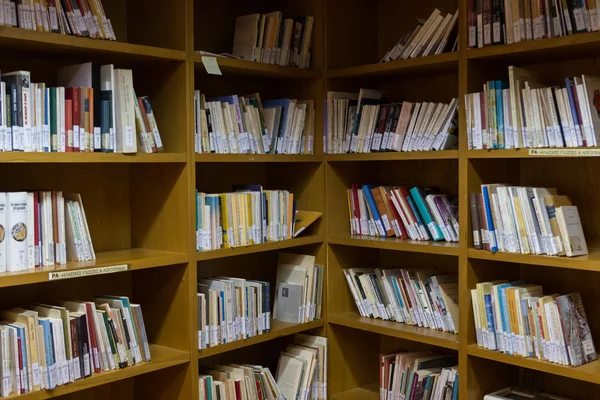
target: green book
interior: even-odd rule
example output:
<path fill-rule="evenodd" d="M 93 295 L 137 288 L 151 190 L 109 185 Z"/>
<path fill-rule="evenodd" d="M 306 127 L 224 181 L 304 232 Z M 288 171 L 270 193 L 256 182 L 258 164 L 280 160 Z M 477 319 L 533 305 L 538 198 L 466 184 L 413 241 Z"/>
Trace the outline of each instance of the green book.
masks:
<path fill-rule="evenodd" d="M 50 124 L 51 146 L 51 152 L 58 152 L 58 143 L 57 106 L 57 88 L 53 87 L 50 90 Z"/>

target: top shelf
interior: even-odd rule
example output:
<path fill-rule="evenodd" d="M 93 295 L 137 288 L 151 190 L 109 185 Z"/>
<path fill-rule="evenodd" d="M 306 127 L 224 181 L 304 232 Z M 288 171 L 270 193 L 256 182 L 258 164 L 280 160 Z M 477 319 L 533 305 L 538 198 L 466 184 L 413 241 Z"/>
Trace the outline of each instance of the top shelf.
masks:
<path fill-rule="evenodd" d="M 264 63 L 248 61 L 230 58 L 222 57 L 206 56 L 215 58 L 220 69 L 223 74 L 228 74 L 240 76 L 253 76 L 279 78 L 304 79 L 318 79 L 320 76 L 320 71 L 313 68 L 307 68 L 287 67 Z M 196 70 L 205 71 L 201 53 L 194 53 L 194 61 Z"/>
<path fill-rule="evenodd" d="M 458 61 L 459 57 L 457 51 L 443 54 L 404 60 L 399 60 L 383 63 L 377 63 L 345 68 L 336 69 L 327 71 L 327 78 L 372 78 L 392 76 L 413 75 L 437 72 L 458 72 Z"/>
<path fill-rule="evenodd" d="M 78 55 L 104 54 L 112 56 L 117 59 L 122 59 L 148 61 L 184 61 L 186 57 L 185 51 L 162 48 L 98 39 L 93 39 L 46 32 L 39 32 L 18 28 L 2 26 L 0 30 L 0 50 L 12 49 L 20 52 L 24 51 L 42 53 Z"/>
<path fill-rule="evenodd" d="M 541 59 L 562 59 L 565 57 L 590 57 L 600 50 L 600 32 L 591 32 L 553 38 L 528 41 L 506 45 L 495 46 L 473 49 L 469 49 L 467 53 L 469 59 L 496 60 L 507 60 L 535 61 Z"/>

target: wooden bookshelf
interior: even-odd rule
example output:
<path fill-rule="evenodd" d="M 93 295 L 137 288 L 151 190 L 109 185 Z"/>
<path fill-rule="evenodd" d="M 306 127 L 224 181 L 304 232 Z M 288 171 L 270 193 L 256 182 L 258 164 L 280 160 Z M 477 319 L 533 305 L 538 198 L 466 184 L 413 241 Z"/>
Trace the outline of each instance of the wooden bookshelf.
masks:
<path fill-rule="evenodd" d="M 229 154 L 196 154 L 195 157 L 196 162 L 229 163 L 309 163 L 319 163 L 323 161 L 323 155 L 297 155 L 275 154 L 257 154 L 253 155 Z"/>
<path fill-rule="evenodd" d="M 353 154 L 327 154 L 325 157 L 326 161 L 333 162 L 356 161 L 390 161 L 413 160 L 426 160 L 431 159 L 435 160 L 452 159 L 458 159 L 458 150 L 444 150 L 442 151 L 407 152 L 392 152 L 370 153 L 361 154 L 357 153 Z"/>

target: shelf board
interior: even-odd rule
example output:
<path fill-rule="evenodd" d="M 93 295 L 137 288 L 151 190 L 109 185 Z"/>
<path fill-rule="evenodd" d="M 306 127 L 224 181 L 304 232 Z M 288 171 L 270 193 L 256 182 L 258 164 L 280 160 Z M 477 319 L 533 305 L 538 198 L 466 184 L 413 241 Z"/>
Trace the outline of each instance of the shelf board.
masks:
<path fill-rule="evenodd" d="M 293 239 L 265 243 L 243 247 L 239 247 L 206 251 L 196 253 L 198 261 L 210 260 L 215 259 L 241 255 L 278 250 L 307 245 L 320 243 L 324 240 L 321 235 L 310 235 Z"/>
<path fill-rule="evenodd" d="M 271 330 L 270 332 L 259 335 L 243 340 L 236 341 L 201 350 L 198 351 L 198 358 L 204 358 L 239 349 L 245 347 L 273 340 L 282 337 L 287 336 L 317 328 L 322 327 L 324 324 L 323 320 L 312 321 L 304 324 L 296 324 L 283 322 L 275 320 L 271 320 Z"/>
<path fill-rule="evenodd" d="M 355 161 L 391 161 L 414 160 L 446 159 L 458 159 L 458 150 L 445 150 L 441 151 L 406 152 L 382 152 L 358 154 L 329 154 L 325 156 L 325 160 L 330 162 Z"/>
<path fill-rule="evenodd" d="M 95 374 L 90 377 L 73 382 L 65 385 L 59 386 L 53 390 L 42 390 L 18 395 L 16 394 L 8 396 L 7 399 L 40 400 L 53 398 L 103 385 L 163 369 L 182 364 L 190 363 L 190 353 L 153 344 L 150 344 L 150 350 L 152 358 L 151 362 L 144 362 L 138 365 L 128 367 L 112 371 Z"/>
<path fill-rule="evenodd" d="M 589 249 L 589 254 L 585 256 L 573 257 L 564 257 L 541 255 L 530 255 L 507 253 L 500 252 L 494 253 L 486 250 L 468 249 L 468 258 L 497 261 L 515 263 L 544 266 L 560 268 L 582 270 L 600 272 L 600 250 Z"/>
<path fill-rule="evenodd" d="M 63 153 L 53 152 L 0 152 L 0 163 L 186 163 L 186 153 L 156 153 L 150 154 L 146 153 L 124 154 L 120 153 L 84 152 L 67 152 Z"/>
<path fill-rule="evenodd" d="M 487 350 L 479 347 L 475 344 L 467 345 L 467 352 L 469 355 L 490 360 L 553 374 L 573 379 L 592 383 L 596 384 L 600 384 L 600 361 L 598 360 L 578 367 L 566 366 L 539 360 L 535 358 L 526 358 L 508 355 L 498 351 Z"/>
<path fill-rule="evenodd" d="M 497 60 L 502 59 L 512 62 L 515 60 L 525 60 L 536 61 L 549 58 L 557 60 L 562 60 L 571 57 L 591 57 L 594 52 L 600 49 L 600 32 L 590 32 L 560 37 L 528 41 L 518 43 L 473 49 L 468 49 L 467 54 L 469 59 Z"/>
<path fill-rule="evenodd" d="M 377 63 L 345 68 L 335 69 L 327 71 L 327 78 L 354 78 L 377 77 L 395 76 L 430 73 L 433 72 L 458 72 L 458 52 L 451 52 L 438 55 L 403 60 L 399 60 L 383 63 Z"/>
<path fill-rule="evenodd" d="M 66 264 L 47 267 L 40 267 L 24 271 L 16 272 L 8 272 L 0 273 L 0 288 L 45 282 L 49 281 L 49 274 L 55 272 L 68 272 L 88 269 L 92 267 L 101 267 L 105 266 L 129 264 L 128 270 L 138 270 L 177 264 L 188 263 L 188 254 L 181 253 L 133 248 L 131 249 L 100 252 L 96 253 L 96 260 L 82 262 L 70 261 Z"/>
<path fill-rule="evenodd" d="M 565 150 L 565 154 L 540 154 L 530 155 L 529 153 L 530 149 L 513 149 L 491 150 L 469 150 L 467 154 L 469 159 L 505 159 L 510 158 L 523 159 L 528 158 L 532 159 L 549 158 L 581 158 L 596 157 L 600 156 L 600 147 L 593 147 L 587 148 L 583 148 L 537 149 L 535 150 L 543 150 L 558 151 Z M 592 150 L 592 154 L 586 155 L 585 153 Z M 582 150 L 582 154 L 578 154 L 576 150 Z"/>
<path fill-rule="evenodd" d="M 218 163 L 245 163 L 282 162 L 323 162 L 323 155 L 297 155 L 275 154 L 195 154 L 195 162 Z"/>
<path fill-rule="evenodd" d="M 386 321 L 379 319 L 361 317 L 357 312 L 348 312 L 339 314 L 331 314 L 328 318 L 329 323 L 384 335 L 450 349 L 457 350 L 459 346 L 458 339 L 458 335 L 452 333 L 440 331 L 432 329 L 409 325 L 392 321 Z"/>
<path fill-rule="evenodd" d="M 220 70 L 224 75 L 227 74 L 242 76 L 253 76 L 279 78 L 306 79 L 318 79 L 320 76 L 320 71 L 313 68 L 309 68 L 287 67 L 265 63 L 255 62 L 223 57 L 215 57 Z M 194 61 L 196 70 L 201 71 L 205 71 L 202 60 L 202 54 L 194 53 Z"/>
<path fill-rule="evenodd" d="M 330 395 L 331 400 L 380 400 L 380 388 L 378 383 L 373 383 L 357 388 L 353 389 L 343 392 Z"/>
<path fill-rule="evenodd" d="M 187 58 L 185 51 L 133 44 L 116 41 L 93 39 L 61 34 L 34 31 L 18 28 L 2 26 L 0 30 L 0 50 L 11 49 L 33 53 L 43 53 L 77 55 L 105 54 L 118 59 L 134 59 L 146 61 L 183 61 Z"/>
<path fill-rule="evenodd" d="M 434 254 L 458 256 L 459 252 L 459 244 L 446 242 L 420 241 L 406 240 L 395 238 L 383 238 L 347 235 L 346 237 L 336 236 L 329 237 L 327 241 L 331 244 L 380 249 L 413 252 Z"/>

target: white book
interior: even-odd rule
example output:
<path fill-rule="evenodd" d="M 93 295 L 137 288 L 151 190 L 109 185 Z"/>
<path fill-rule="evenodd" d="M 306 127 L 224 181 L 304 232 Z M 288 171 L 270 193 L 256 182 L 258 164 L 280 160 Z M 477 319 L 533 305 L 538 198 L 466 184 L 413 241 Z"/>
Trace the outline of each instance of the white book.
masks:
<path fill-rule="evenodd" d="M 561 236 L 565 249 L 566 254 L 570 257 L 589 254 L 580 218 L 576 206 L 562 206 L 557 208 L 556 209 L 556 216 Z"/>
<path fill-rule="evenodd" d="M 34 233 L 35 229 L 34 208 L 35 208 L 34 201 L 34 192 L 27 192 L 27 226 L 29 229 L 26 240 L 27 244 L 27 269 L 35 269 L 35 245 L 34 240 L 35 236 Z"/>
<path fill-rule="evenodd" d="M 7 271 L 12 272 L 22 271 L 27 269 L 28 263 L 27 256 L 28 252 L 27 245 L 27 238 L 28 234 L 33 235 L 33 227 L 29 228 L 27 225 L 27 192 L 11 192 L 7 194 L 7 207 L 8 205 L 7 216 L 8 240 L 7 244 L 8 250 Z"/>
<path fill-rule="evenodd" d="M 114 99 L 116 111 L 116 152 L 129 153 L 137 153 L 137 143 L 135 131 L 135 118 L 134 101 L 138 101 L 134 99 L 133 82 L 132 70 L 122 69 L 114 69 L 115 85 Z"/>
<path fill-rule="evenodd" d="M 8 250 L 7 244 L 9 241 L 6 234 L 10 234 L 8 230 L 7 221 L 8 216 L 7 199 L 7 193 L 0 192 L 0 272 L 7 272 Z"/>

